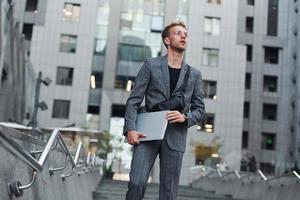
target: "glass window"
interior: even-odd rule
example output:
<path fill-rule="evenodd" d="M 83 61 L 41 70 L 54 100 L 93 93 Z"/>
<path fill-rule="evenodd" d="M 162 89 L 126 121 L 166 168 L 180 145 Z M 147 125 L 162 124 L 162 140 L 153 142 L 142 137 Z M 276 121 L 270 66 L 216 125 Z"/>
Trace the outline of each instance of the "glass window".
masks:
<path fill-rule="evenodd" d="M 151 14 L 156 15 L 164 15 L 165 11 L 165 0 L 157 0 L 153 1 L 153 0 L 149 2 L 152 4 L 151 7 Z"/>
<path fill-rule="evenodd" d="M 267 35 L 272 36 L 277 36 L 278 28 L 278 0 L 269 0 L 268 3 L 268 11 L 267 28 Z"/>
<path fill-rule="evenodd" d="M 204 30 L 205 34 L 212 35 L 219 35 L 220 33 L 220 18 L 210 17 L 205 17 L 204 22 Z"/>
<path fill-rule="evenodd" d="M 106 45 L 106 40 L 104 39 L 95 38 L 94 49 L 94 54 L 99 55 L 105 55 Z"/>
<path fill-rule="evenodd" d="M 207 3 L 214 4 L 221 4 L 223 2 L 220 0 L 207 0 Z"/>
<path fill-rule="evenodd" d="M 247 0 L 247 5 L 249 5 L 253 6 L 255 4 L 255 0 Z"/>
<path fill-rule="evenodd" d="M 64 17 L 63 15 L 63 20 L 75 21 L 79 21 L 80 13 L 80 4 L 65 3 L 63 11 Z"/>
<path fill-rule="evenodd" d="M 264 105 L 263 103 L 263 119 L 266 120 L 277 120 L 277 105 L 275 104 L 269 104 L 265 103 Z"/>
<path fill-rule="evenodd" d="M 90 105 L 89 104 L 87 113 L 92 114 L 99 114 L 100 111 L 100 107 L 98 106 Z"/>
<path fill-rule="evenodd" d="M 25 11 L 32 12 L 37 11 L 38 5 L 38 0 L 26 0 L 26 2 Z"/>
<path fill-rule="evenodd" d="M 161 0 L 151 1 L 152 0 L 142 1 L 132 1 L 130 0 L 123 4 L 120 20 L 120 29 L 118 49 L 118 59 L 116 69 L 115 84 L 115 88 L 125 89 L 126 91 L 130 91 L 134 84 L 135 78 L 144 60 L 153 56 L 157 56 L 160 54 L 162 46 L 161 38 L 160 34 L 164 27 L 164 7 L 165 1 Z"/>
<path fill-rule="evenodd" d="M 277 92 L 277 77 L 275 76 L 270 76 L 266 75 L 264 76 L 263 87 L 263 91 L 268 92 Z"/>
<path fill-rule="evenodd" d="M 136 78 L 131 76 L 117 75 L 116 77 L 115 84 L 115 88 L 126 89 L 126 91 L 130 92 L 134 84 L 135 79 Z"/>
<path fill-rule="evenodd" d="M 113 104 L 112 107 L 112 113 L 111 117 L 121 117 L 123 118 L 125 114 L 126 107 L 125 105 Z"/>
<path fill-rule="evenodd" d="M 247 50 L 247 54 L 246 57 L 247 61 L 252 61 L 252 45 L 246 45 Z"/>
<path fill-rule="evenodd" d="M 209 133 L 213 133 L 214 131 L 214 124 L 215 114 L 211 113 L 207 113 L 206 116 L 206 120 L 204 121 L 200 124 L 198 124 L 197 130 L 199 131 L 203 131 Z"/>
<path fill-rule="evenodd" d="M 110 9 L 109 0 L 104 0 L 106 1 L 100 1 L 99 3 L 101 4 L 98 9 L 97 16 L 97 23 L 98 25 L 107 26 L 109 23 L 109 19 Z"/>
<path fill-rule="evenodd" d="M 217 49 L 205 48 L 203 49 L 202 58 L 202 64 L 208 66 L 217 66 L 218 64 L 219 54 L 219 50 Z"/>
<path fill-rule="evenodd" d="M 253 33 L 254 25 L 254 18 L 252 17 L 246 17 L 246 32 L 249 33 Z"/>
<path fill-rule="evenodd" d="M 250 73 L 246 73 L 245 82 L 245 88 L 247 89 L 251 89 L 251 74 Z"/>
<path fill-rule="evenodd" d="M 76 51 L 77 40 L 77 36 L 73 35 L 61 34 L 60 43 L 60 52 L 73 53 L 77 52 Z"/>
<path fill-rule="evenodd" d="M 242 136 L 242 147 L 243 149 L 247 149 L 248 147 L 249 132 L 247 131 L 243 131 Z"/>
<path fill-rule="evenodd" d="M 265 63 L 274 64 L 278 64 L 279 62 L 279 48 L 273 47 L 264 47 L 265 51 Z"/>
<path fill-rule="evenodd" d="M 102 72 L 92 72 L 91 79 L 91 88 L 102 88 L 102 82 L 103 76 Z"/>
<path fill-rule="evenodd" d="M 144 61 L 145 58 L 147 58 L 151 57 L 151 51 L 150 47 L 146 46 L 137 45 L 129 44 L 119 44 L 119 60 L 128 61 L 140 62 Z"/>
<path fill-rule="evenodd" d="M 100 106 L 101 102 L 101 100 L 102 90 L 98 88 L 97 89 L 95 88 L 91 89 L 89 91 L 88 105 L 91 106 Z M 95 85 L 91 86 L 93 85 L 90 86 L 95 87 Z M 90 114 L 94 114 L 96 113 L 92 113 Z M 97 83 L 92 83 L 95 84 Z"/>
<path fill-rule="evenodd" d="M 158 32 L 158 33 L 162 32 L 163 28 L 164 28 L 163 25 L 163 16 L 152 16 L 151 21 L 151 32 Z"/>
<path fill-rule="evenodd" d="M 108 26 L 106 25 L 97 25 L 96 32 L 96 38 L 106 39 L 107 37 L 108 30 Z"/>
<path fill-rule="evenodd" d="M 242 157 L 240 164 L 240 171 L 245 172 L 249 169 L 246 168 L 248 168 L 248 164 L 247 159 L 243 158 Z"/>
<path fill-rule="evenodd" d="M 185 0 L 177 0 L 177 8 L 176 21 L 181 21 L 185 23 L 186 25 L 187 23 L 187 17 L 189 10 L 189 1 Z"/>
<path fill-rule="evenodd" d="M 24 34 L 25 38 L 25 40 L 31 40 L 32 36 L 32 35 L 34 24 L 32 24 L 24 23 L 23 25 L 23 29 L 22 33 Z"/>
<path fill-rule="evenodd" d="M 245 119 L 249 118 L 250 114 L 250 102 L 244 102 L 244 115 L 243 113 L 244 118 L 247 118 Z"/>
<path fill-rule="evenodd" d="M 121 13 L 121 20 L 120 24 L 121 30 L 131 30 L 133 25 L 133 15 L 134 17 L 133 13 L 129 12 L 125 12 L 127 13 Z"/>
<path fill-rule="evenodd" d="M 73 68 L 67 67 L 57 67 L 56 80 L 56 84 L 59 85 L 72 85 L 73 75 Z"/>
<path fill-rule="evenodd" d="M 68 119 L 69 118 L 70 102 L 69 100 L 61 100 L 55 99 L 53 104 L 53 108 L 52 117 L 53 118 Z"/>
<path fill-rule="evenodd" d="M 274 133 L 262 133 L 261 146 L 262 149 L 269 150 L 275 150 L 276 148 L 276 134 Z"/>
<path fill-rule="evenodd" d="M 275 172 L 275 168 L 274 164 L 270 163 L 262 162 L 260 164 L 260 169 L 263 173 L 270 174 L 274 174 Z"/>
<path fill-rule="evenodd" d="M 203 83 L 204 97 L 207 98 L 213 99 L 216 100 L 217 96 L 216 97 L 217 83 L 216 81 L 210 81 L 204 80 Z"/>

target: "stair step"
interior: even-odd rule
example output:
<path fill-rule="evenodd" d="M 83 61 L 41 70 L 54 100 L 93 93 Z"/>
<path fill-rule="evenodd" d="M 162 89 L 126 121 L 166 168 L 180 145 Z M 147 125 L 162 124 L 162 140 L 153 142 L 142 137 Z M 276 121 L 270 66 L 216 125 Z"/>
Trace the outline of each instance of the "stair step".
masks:
<path fill-rule="evenodd" d="M 94 192 L 93 197 L 93 199 L 96 200 L 125 200 L 125 195 L 115 194 L 95 194 Z M 230 198 L 225 198 L 227 197 L 222 198 L 208 197 L 193 197 L 179 196 L 178 195 L 177 200 L 233 200 Z M 152 195 L 146 194 L 143 200 L 159 200 L 159 199 L 158 195 Z"/>
<path fill-rule="evenodd" d="M 102 180 L 102 182 L 98 185 L 96 189 L 93 193 L 93 200 L 120 200 L 125 199 L 125 195 L 127 191 L 128 182 L 124 181 L 106 180 Z M 199 189 L 193 188 L 189 186 L 180 186 L 179 188 L 177 200 L 236 200 L 238 199 L 233 199 L 231 195 L 224 195 L 216 194 L 212 191 L 206 191 Z M 159 189 L 159 185 L 155 183 L 149 183 L 145 195 L 144 200 L 158 200 Z"/>

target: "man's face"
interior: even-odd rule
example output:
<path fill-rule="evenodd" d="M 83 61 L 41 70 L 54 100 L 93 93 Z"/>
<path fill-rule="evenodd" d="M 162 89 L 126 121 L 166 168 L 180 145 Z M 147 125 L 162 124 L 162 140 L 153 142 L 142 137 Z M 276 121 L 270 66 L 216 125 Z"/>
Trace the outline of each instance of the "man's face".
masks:
<path fill-rule="evenodd" d="M 165 42 L 169 47 L 170 48 L 176 51 L 180 51 L 181 52 L 185 50 L 187 42 L 187 31 L 184 27 L 180 26 L 175 26 L 170 29 L 169 37 L 168 35 L 165 39 Z"/>

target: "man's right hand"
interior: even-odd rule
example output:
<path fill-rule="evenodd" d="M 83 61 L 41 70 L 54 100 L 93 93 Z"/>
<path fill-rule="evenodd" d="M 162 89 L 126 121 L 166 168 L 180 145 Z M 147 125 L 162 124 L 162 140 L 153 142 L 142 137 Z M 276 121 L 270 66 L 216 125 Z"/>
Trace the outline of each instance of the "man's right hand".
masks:
<path fill-rule="evenodd" d="M 145 138 L 147 137 L 143 134 L 136 131 L 128 131 L 127 133 L 127 137 L 128 143 L 132 145 L 136 145 L 140 144 L 139 139 L 140 138 Z"/>

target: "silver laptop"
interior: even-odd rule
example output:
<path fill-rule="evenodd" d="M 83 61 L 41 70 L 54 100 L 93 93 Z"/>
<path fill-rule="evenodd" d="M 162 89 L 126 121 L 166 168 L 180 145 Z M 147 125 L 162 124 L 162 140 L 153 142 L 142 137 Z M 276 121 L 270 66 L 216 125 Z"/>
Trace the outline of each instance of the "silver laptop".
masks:
<path fill-rule="evenodd" d="M 144 134 L 147 138 L 142 138 L 138 140 L 142 141 L 161 140 L 165 137 L 164 136 L 168 123 L 168 119 L 167 121 L 166 116 L 168 110 L 166 111 L 151 112 L 138 114 L 137 118 L 136 127 L 137 131 Z"/>

